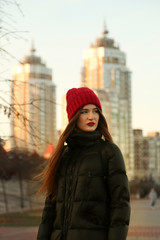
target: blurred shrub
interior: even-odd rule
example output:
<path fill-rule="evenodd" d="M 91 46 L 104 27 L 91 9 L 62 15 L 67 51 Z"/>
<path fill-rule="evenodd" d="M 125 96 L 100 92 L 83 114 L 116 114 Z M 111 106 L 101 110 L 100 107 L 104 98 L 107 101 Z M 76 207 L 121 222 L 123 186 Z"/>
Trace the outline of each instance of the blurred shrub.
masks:
<path fill-rule="evenodd" d="M 143 179 L 137 179 L 130 181 L 130 190 L 131 196 L 137 196 L 141 198 L 142 198 L 148 197 L 149 191 L 150 193 L 151 188 L 155 188 L 155 189 L 157 192 L 158 196 L 160 196 L 160 184 L 156 183 L 153 179 L 145 178 Z"/>

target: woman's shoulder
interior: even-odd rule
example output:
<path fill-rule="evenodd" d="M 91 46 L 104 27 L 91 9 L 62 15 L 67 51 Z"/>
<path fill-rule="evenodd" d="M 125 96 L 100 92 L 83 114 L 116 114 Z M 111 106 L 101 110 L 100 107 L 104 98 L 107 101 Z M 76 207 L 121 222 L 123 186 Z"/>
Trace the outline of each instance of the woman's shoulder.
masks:
<path fill-rule="evenodd" d="M 102 156 L 105 161 L 107 161 L 110 166 L 111 169 L 116 169 L 114 168 L 123 169 L 125 170 L 125 165 L 123 156 L 120 149 L 119 148 L 115 143 L 107 141 L 102 141 L 101 144 L 101 150 Z"/>
<path fill-rule="evenodd" d="M 113 155 L 117 154 L 121 154 L 121 151 L 119 147 L 114 143 L 107 140 L 102 140 L 101 143 L 101 148 L 103 151 L 107 151 L 108 154 Z"/>
<path fill-rule="evenodd" d="M 61 153 L 61 159 L 65 158 L 67 156 L 68 152 L 68 150 L 69 150 L 67 145 L 64 145 L 64 146 Z"/>

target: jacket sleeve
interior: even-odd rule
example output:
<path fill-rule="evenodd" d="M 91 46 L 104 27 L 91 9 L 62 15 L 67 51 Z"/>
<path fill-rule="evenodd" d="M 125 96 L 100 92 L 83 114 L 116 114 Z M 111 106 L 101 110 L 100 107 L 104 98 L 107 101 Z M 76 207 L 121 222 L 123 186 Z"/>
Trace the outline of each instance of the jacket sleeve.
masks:
<path fill-rule="evenodd" d="M 127 177 L 126 172 L 124 160 L 120 150 L 119 149 L 116 145 L 111 143 L 110 146 L 110 154 L 111 154 L 108 160 L 108 188 L 110 200 L 110 223 L 108 235 L 108 240 L 126 240 L 127 235 L 128 231 L 128 227 L 130 218 L 130 199 L 129 186 Z"/>
<path fill-rule="evenodd" d="M 51 196 L 48 196 L 45 201 L 44 209 L 43 210 L 42 214 L 42 218 L 41 222 L 39 226 L 37 237 L 37 240 L 50 240 L 51 234 L 53 230 L 53 225 L 56 214 L 55 206 L 55 202 L 53 201 L 51 201 Z"/>

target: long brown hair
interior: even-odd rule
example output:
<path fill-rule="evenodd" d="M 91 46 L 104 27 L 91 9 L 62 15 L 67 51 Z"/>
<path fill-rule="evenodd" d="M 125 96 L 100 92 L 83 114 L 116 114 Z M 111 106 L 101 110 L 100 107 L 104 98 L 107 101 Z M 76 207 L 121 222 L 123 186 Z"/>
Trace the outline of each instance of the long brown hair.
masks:
<path fill-rule="evenodd" d="M 97 128 L 100 132 L 104 138 L 104 139 L 108 141 L 113 142 L 112 136 L 111 135 L 109 131 L 107 122 L 104 116 L 100 110 L 98 108 L 99 112 L 98 110 L 100 118 L 99 119 L 98 128 Z"/>
<path fill-rule="evenodd" d="M 61 135 L 60 137 L 54 153 L 50 159 L 48 164 L 42 172 L 37 176 L 42 184 L 38 192 L 38 194 L 45 192 L 48 197 L 48 195 L 52 195 L 52 197 L 53 201 L 55 197 L 56 177 L 60 161 L 64 148 L 64 144 L 70 135 L 76 128 L 77 119 L 78 119 L 81 112 L 81 109 L 79 109 L 75 115 L 72 118 L 66 127 L 64 131 Z M 99 117 L 100 115 L 98 126 L 97 128 L 101 133 L 105 140 L 112 142 L 113 142 L 112 138 L 109 132 L 107 123 L 105 118 L 102 113 L 98 107 Z"/>

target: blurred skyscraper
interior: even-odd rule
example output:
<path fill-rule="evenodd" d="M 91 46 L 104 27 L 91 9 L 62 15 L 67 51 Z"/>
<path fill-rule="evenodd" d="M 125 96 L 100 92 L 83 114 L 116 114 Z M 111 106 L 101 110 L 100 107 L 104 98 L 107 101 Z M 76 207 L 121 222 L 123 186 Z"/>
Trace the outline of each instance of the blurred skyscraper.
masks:
<path fill-rule="evenodd" d="M 135 178 L 140 180 L 141 179 L 151 179 L 158 183 L 160 182 L 160 133 L 158 132 L 150 132 L 146 135 L 148 136 L 143 136 L 143 132 L 142 129 L 135 129 L 133 130 L 134 136 L 134 159 L 135 165 L 134 163 L 135 169 Z"/>
<path fill-rule="evenodd" d="M 56 87 L 52 80 L 52 70 L 48 68 L 41 58 L 35 55 L 35 49 L 32 47 L 30 56 L 25 56 L 23 62 L 14 67 L 13 72 L 12 97 L 12 102 L 14 110 L 14 114 L 12 117 L 11 125 L 11 129 L 12 139 L 11 148 L 15 148 L 27 150 L 32 151 L 36 150 L 39 154 L 43 154 L 48 144 L 55 144 L 57 139 L 56 138 L 57 134 L 56 129 Z"/>
<path fill-rule="evenodd" d="M 130 179 L 134 176 L 133 145 L 132 118 L 131 95 L 131 73 L 126 64 L 126 57 L 125 53 L 121 51 L 119 47 L 114 40 L 108 37 L 108 32 L 105 26 L 104 28 L 103 35 L 101 38 L 97 38 L 95 44 L 92 44 L 88 50 L 84 51 L 83 57 L 84 61 L 84 66 L 81 73 L 81 86 L 85 86 L 90 88 L 94 90 L 97 94 L 102 104 L 103 113 L 107 120 L 109 127 L 109 129 L 113 137 L 114 141 L 121 149 L 123 153 L 125 159 L 127 170 L 128 175 Z"/>

